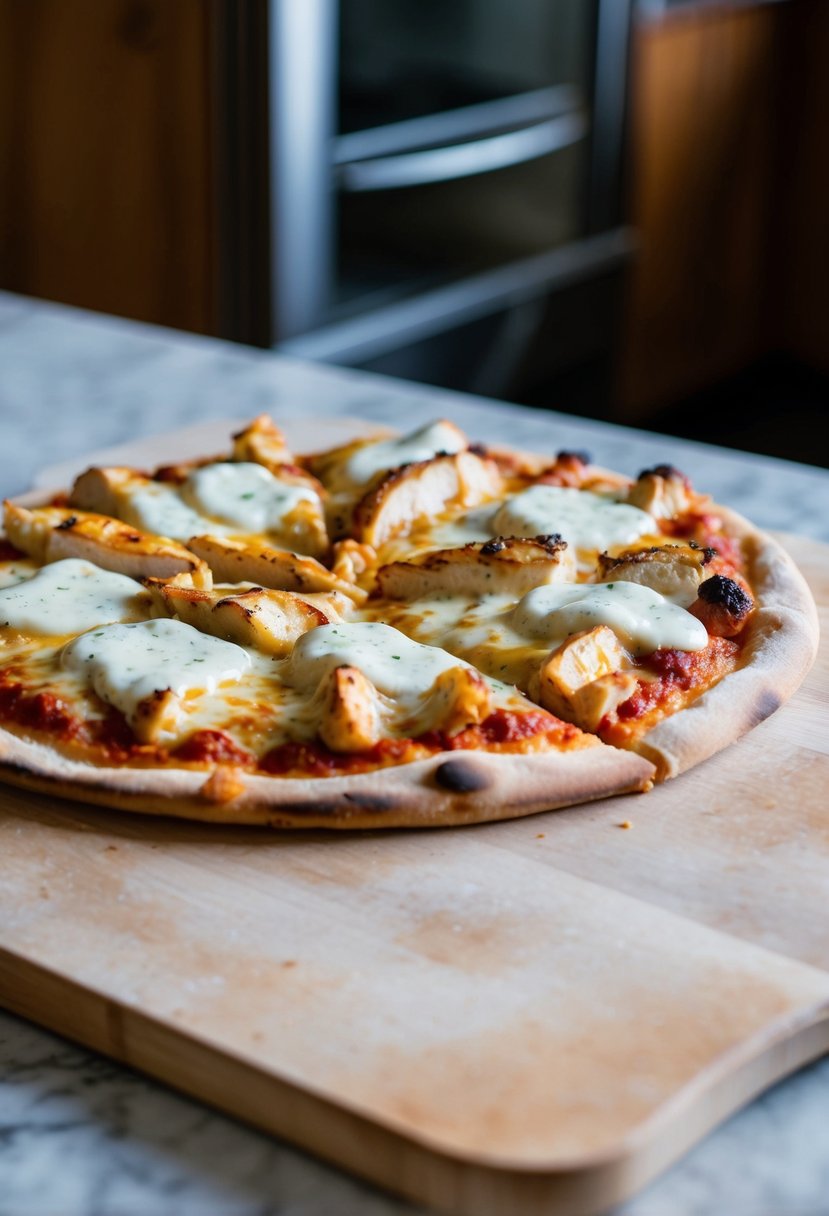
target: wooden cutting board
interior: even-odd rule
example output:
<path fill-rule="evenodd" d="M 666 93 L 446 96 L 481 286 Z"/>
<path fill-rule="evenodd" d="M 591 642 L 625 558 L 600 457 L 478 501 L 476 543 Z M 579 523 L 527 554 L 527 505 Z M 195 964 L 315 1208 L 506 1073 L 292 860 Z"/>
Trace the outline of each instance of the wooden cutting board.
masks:
<path fill-rule="evenodd" d="M 628 1197 L 718 1122 L 767 1085 L 829 1049 L 829 649 L 824 642 L 817 664 L 793 700 L 734 747 L 653 793 L 477 828 L 351 835 L 236 830 L 125 816 L 0 787 L 0 1004 L 393 1189 L 453 1214 L 537 1213 L 586 1216 Z M 829 547 L 789 537 L 785 542 L 811 582 L 825 624 L 829 610 Z"/>

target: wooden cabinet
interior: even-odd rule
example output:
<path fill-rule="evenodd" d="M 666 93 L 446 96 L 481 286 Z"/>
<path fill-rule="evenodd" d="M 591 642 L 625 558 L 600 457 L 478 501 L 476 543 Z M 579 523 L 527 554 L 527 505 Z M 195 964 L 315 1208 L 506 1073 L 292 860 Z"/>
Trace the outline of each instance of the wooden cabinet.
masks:
<path fill-rule="evenodd" d="M 627 421 L 642 421 L 657 408 L 734 373 L 768 350 L 786 350 L 829 369 L 829 88 L 829 7 L 821 0 L 790 0 L 774 5 L 701 4 L 678 9 L 661 19 L 641 22 L 634 35 L 629 175 L 630 216 L 640 246 L 628 283 L 617 383 L 617 413 Z"/>
<path fill-rule="evenodd" d="M 207 333 L 217 329 L 210 0 L 0 0 L 0 287 L 118 314 Z"/>

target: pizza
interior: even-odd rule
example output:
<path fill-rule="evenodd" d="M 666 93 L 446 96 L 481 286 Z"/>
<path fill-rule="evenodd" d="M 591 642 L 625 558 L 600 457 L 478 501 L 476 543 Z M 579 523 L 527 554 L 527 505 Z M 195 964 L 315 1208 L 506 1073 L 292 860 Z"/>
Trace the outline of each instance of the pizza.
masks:
<path fill-rule="evenodd" d="M 407 435 L 366 438 L 297 456 L 269 416 L 261 415 L 231 438 L 227 451 L 155 468 L 91 467 L 58 495 L 5 502 L 0 568 L 0 779 L 23 787 L 128 810 L 242 824 L 337 828 L 461 824 L 511 817 L 652 788 L 729 745 L 776 709 L 797 687 L 815 657 L 817 613 L 805 582 L 779 543 L 693 488 L 686 474 L 664 464 L 631 478 L 593 465 L 587 453 L 562 451 L 548 457 L 474 443 L 453 423 L 440 419 Z"/>

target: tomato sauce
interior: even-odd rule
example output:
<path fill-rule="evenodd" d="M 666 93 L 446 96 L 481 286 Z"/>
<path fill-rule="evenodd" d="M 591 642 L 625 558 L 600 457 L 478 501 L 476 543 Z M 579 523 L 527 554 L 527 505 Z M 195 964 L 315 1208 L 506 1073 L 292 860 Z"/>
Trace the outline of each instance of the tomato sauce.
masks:
<path fill-rule="evenodd" d="M 669 712 L 674 712 L 705 691 L 737 665 L 740 649 L 739 644 L 729 639 L 713 637 L 703 651 L 689 652 L 670 649 L 658 650 L 639 662 L 639 666 L 655 678 L 640 680 L 636 691 L 616 709 L 615 715 L 608 715 L 600 724 L 598 734 L 607 743 L 620 744 Z"/>
<path fill-rule="evenodd" d="M 490 714 L 481 724 L 469 727 L 452 736 L 440 731 L 430 731 L 411 739 L 384 739 L 362 753 L 337 754 L 318 742 L 281 744 L 271 750 L 259 763 L 260 770 L 277 775 L 314 776 L 346 775 L 413 761 L 444 751 L 483 749 L 494 751 L 522 751 L 531 739 L 554 746 L 564 746 L 582 734 L 577 728 L 565 723 L 543 710 L 522 712 L 499 709 Z"/>
<path fill-rule="evenodd" d="M 18 549 L 9 541 L 4 538 L 0 538 L 0 562 L 11 562 L 25 558 L 27 555 Z"/>
<path fill-rule="evenodd" d="M 255 757 L 236 743 L 232 738 L 223 731 L 211 729 L 203 729 L 195 732 L 172 753 L 176 760 L 203 764 L 214 763 L 230 764 L 248 768 L 254 767 L 256 762 Z"/>

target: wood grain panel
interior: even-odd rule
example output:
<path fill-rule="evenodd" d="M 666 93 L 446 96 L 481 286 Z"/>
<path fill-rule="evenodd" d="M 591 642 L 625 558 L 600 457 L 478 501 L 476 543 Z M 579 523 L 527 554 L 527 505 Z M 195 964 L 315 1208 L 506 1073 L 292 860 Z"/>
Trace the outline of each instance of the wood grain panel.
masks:
<path fill-rule="evenodd" d="M 104 311 L 205 332 L 215 330 L 214 225 L 209 78 L 210 4 L 199 0 L 0 0 L 0 136 L 0 283 L 6 288 Z"/>
<path fill-rule="evenodd" d="M 623 334 L 619 392 L 625 420 L 634 420 L 658 405 L 687 394 L 740 368 L 760 353 L 765 344 L 766 291 L 776 125 L 777 70 L 776 48 L 783 7 L 770 5 L 743 10 L 714 5 L 676 13 L 662 21 L 642 23 L 636 30 L 633 46 L 630 187 L 631 220 L 641 242 L 631 275 Z"/>
<path fill-rule="evenodd" d="M 829 373 L 829 171 L 829 71 L 829 7 L 820 0 L 794 0 L 786 14 L 785 39 L 781 47 L 781 64 L 788 86 L 782 108 L 784 135 L 780 144 L 777 175 L 778 191 L 775 234 L 778 263 L 774 287 L 777 303 L 776 328 L 779 344 L 809 363 Z"/>

